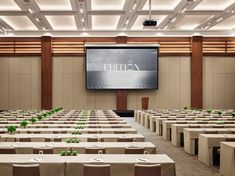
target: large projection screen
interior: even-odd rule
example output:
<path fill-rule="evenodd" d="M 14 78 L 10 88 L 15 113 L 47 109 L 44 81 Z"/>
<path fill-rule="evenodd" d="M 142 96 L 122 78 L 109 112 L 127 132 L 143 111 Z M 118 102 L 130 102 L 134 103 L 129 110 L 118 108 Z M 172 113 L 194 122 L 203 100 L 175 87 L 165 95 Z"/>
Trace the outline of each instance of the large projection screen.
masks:
<path fill-rule="evenodd" d="M 86 46 L 86 87 L 89 91 L 89 89 L 158 89 L 158 46 L 94 46 Z"/>

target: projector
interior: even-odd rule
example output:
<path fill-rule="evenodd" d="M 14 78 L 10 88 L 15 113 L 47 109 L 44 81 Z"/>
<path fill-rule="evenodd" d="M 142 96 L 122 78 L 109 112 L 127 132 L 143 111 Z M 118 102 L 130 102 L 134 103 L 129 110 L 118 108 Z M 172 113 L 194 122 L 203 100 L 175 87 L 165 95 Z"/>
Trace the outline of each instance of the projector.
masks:
<path fill-rule="evenodd" d="M 157 21 L 155 20 L 146 20 L 143 22 L 143 26 L 157 26 Z"/>

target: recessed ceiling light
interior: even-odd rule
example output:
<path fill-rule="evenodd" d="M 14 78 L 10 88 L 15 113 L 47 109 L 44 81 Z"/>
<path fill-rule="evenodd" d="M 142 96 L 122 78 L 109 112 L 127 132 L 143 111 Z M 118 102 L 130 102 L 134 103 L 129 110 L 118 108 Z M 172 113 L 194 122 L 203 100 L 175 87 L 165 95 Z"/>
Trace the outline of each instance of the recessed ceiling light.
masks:
<path fill-rule="evenodd" d="M 81 21 L 84 22 L 84 18 L 83 17 Z"/>
<path fill-rule="evenodd" d="M 231 12 L 234 13 L 234 10 Z"/>
<path fill-rule="evenodd" d="M 223 20 L 222 16 L 221 18 L 220 18 L 215 21 L 219 22 Z"/>
<path fill-rule="evenodd" d="M 132 9 L 134 10 L 136 7 L 136 3 L 134 4 Z"/>
<path fill-rule="evenodd" d="M 32 9 L 30 8 L 28 9 L 30 13 L 33 13 Z"/>
<path fill-rule="evenodd" d="M 176 20 L 176 18 L 174 18 L 173 17 L 172 22 L 175 22 Z"/>
<path fill-rule="evenodd" d="M 186 11 L 186 8 L 182 8 L 184 9 L 180 12 L 183 13 Z"/>
<path fill-rule="evenodd" d="M 39 22 L 40 22 L 39 18 L 36 18 L 36 21 Z"/>
<path fill-rule="evenodd" d="M 127 20 L 126 23 L 127 25 L 129 22 L 129 20 Z"/>
<path fill-rule="evenodd" d="M 83 13 L 83 9 L 81 8 L 80 7 L 80 12 Z"/>

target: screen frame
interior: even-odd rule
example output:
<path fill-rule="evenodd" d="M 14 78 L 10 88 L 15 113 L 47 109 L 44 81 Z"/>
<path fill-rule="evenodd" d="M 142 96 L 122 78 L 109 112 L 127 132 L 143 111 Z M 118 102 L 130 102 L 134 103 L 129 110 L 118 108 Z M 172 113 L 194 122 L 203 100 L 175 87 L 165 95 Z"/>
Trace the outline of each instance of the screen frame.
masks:
<path fill-rule="evenodd" d="M 159 88 L 159 45 L 125 45 L 107 45 L 101 46 L 97 45 L 89 45 L 85 46 L 85 80 L 86 91 L 87 90 L 158 90 Z M 109 49 L 107 48 L 117 49 L 124 48 L 122 49 L 131 48 L 135 49 L 139 48 L 143 48 L 156 49 L 157 55 L 156 61 L 157 65 L 156 67 L 157 71 L 156 72 L 157 84 L 155 88 L 88 88 L 87 85 L 88 80 L 87 79 L 87 49 L 91 49 L 89 48 L 95 49 L 99 49 L 97 48 L 104 49 Z"/>

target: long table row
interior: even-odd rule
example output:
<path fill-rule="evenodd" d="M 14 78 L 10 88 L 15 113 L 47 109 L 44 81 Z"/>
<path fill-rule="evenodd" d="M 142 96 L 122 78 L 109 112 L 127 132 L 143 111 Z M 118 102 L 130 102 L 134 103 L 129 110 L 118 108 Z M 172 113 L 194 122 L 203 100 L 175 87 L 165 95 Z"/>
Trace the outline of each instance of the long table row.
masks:
<path fill-rule="evenodd" d="M 226 167 L 226 160 L 223 154 L 226 153 L 226 154 L 231 153 L 230 162 L 235 163 L 234 149 L 235 137 L 235 125 L 234 110 L 215 110 L 209 113 L 205 110 L 204 111 L 186 110 L 178 111 L 180 110 L 157 110 L 141 111 L 137 110 L 135 113 L 135 120 L 158 135 L 162 136 L 164 140 L 170 141 L 175 146 L 179 147 L 183 147 L 186 153 L 194 155 L 198 154 L 198 159 L 202 162 L 208 165 L 220 165 L 220 171 L 222 175 L 227 176 L 234 176 L 235 165 L 228 165 L 231 167 Z M 218 116 L 217 112 L 221 112 Z M 231 145 L 224 145 L 228 143 Z"/>

